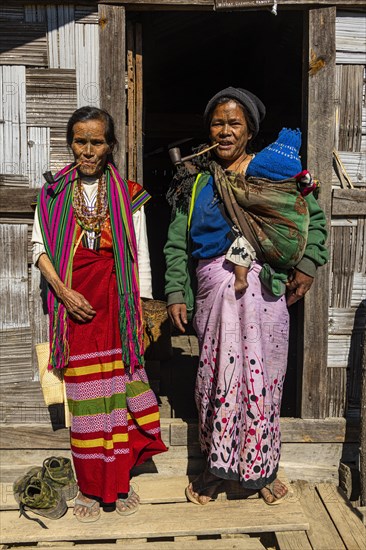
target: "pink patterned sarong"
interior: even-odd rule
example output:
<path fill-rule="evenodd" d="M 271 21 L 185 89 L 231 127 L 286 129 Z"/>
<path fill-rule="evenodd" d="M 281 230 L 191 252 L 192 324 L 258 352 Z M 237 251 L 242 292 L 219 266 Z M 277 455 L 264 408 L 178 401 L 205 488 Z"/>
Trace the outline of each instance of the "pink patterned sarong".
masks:
<path fill-rule="evenodd" d="M 275 478 L 279 463 L 281 443 L 279 421 L 282 393 L 287 364 L 289 320 L 285 297 L 275 297 L 261 285 L 259 278 L 261 265 L 255 262 L 248 275 L 249 286 L 244 294 L 234 292 L 233 264 L 221 257 L 200 261 L 197 268 L 198 287 L 194 322 L 200 345 L 200 357 L 196 385 L 196 401 L 199 413 L 201 447 L 207 458 L 209 471 L 224 479 L 239 480 L 242 486 L 251 489 L 260 489 Z"/>

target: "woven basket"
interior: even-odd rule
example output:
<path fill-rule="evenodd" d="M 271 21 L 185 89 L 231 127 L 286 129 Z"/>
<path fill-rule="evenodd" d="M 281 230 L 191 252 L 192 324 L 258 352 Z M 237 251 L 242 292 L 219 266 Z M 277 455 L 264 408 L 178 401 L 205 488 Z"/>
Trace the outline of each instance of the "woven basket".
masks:
<path fill-rule="evenodd" d="M 171 331 L 171 327 L 166 308 L 166 302 L 158 300 L 147 300 L 142 302 L 143 315 L 144 319 L 144 335 L 145 359 L 150 360 L 166 360 L 172 357 Z"/>
<path fill-rule="evenodd" d="M 50 405 L 64 403 L 64 399 L 63 376 L 62 369 L 56 369 L 48 370 L 49 348 L 49 342 L 45 342 L 43 343 L 35 344 L 39 370 L 39 377 L 44 399 L 47 406 Z"/>

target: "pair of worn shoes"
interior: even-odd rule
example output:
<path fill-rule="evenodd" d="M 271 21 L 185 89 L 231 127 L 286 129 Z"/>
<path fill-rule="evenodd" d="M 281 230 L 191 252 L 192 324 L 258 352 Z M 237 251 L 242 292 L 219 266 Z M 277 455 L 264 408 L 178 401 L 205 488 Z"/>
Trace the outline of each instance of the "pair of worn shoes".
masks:
<path fill-rule="evenodd" d="M 67 509 L 66 501 L 72 499 L 76 496 L 78 489 L 70 459 L 63 457 L 56 457 L 52 456 L 44 460 L 42 467 L 34 467 L 21 477 L 14 482 L 13 487 L 14 496 L 19 505 L 20 515 L 24 515 L 28 519 L 36 521 L 44 528 L 48 528 L 40 519 L 30 517 L 26 512 L 31 511 L 38 515 L 51 519 L 58 519 L 66 513 Z"/>

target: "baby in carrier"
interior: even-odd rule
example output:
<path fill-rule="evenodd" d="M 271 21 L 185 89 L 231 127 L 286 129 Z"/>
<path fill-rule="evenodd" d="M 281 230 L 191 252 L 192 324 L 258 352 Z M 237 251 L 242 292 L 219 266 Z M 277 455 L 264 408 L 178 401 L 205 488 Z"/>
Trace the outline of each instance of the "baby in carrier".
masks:
<path fill-rule="evenodd" d="M 267 185 L 276 184 L 284 184 L 284 190 L 288 188 L 289 184 L 295 188 L 291 190 L 304 197 L 315 190 L 319 184 L 311 178 L 307 170 L 302 171 L 299 153 L 301 142 L 301 133 L 299 129 L 293 130 L 283 128 L 276 141 L 264 149 L 254 157 L 248 166 L 245 177 L 249 185 L 249 198 L 251 190 L 250 184 L 254 185 L 260 180 Z M 257 259 L 257 253 L 253 246 L 241 233 L 235 239 L 226 254 L 226 259 L 234 264 L 235 282 L 234 287 L 236 292 L 244 292 L 248 286 L 247 275 L 252 261 Z M 291 269 L 301 260 L 300 256 L 295 259 L 290 257 L 283 259 L 281 265 L 273 265 L 273 260 L 271 263 L 273 267 L 283 269 Z M 256 194 L 256 209 L 260 210 L 260 203 Z M 273 228 L 279 220 L 273 216 Z M 281 220 L 282 226 L 286 221 L 286 214 Z M 278 212 L 281 213 L 281 201 L 279 201 Z M 249 201 L 248 212 L 251 208 Z M 264 257 L 266 253 L 262 250 Z"/>

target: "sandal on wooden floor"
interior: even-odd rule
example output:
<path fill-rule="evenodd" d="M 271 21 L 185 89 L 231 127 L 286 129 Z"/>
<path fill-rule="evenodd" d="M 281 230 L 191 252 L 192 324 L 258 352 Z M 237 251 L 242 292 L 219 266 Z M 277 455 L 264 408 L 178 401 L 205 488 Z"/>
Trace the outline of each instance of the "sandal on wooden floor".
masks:
<path fill-rule="evenodd" d="M 81 516 L 75 512 L 75 507 L 73 514 L 79 522 L 85 523 L 89 523 L 97 521 L 100 517 L 101 513 L 99 501 L 92 499 L 88 502 L 76 497 L 74 505 L 77 506 L 81 506 L 87 509 L 88 513 L 83 516 Z M 94 515 L 93 512 L 98 509 L 98 513 Z M 98 508 L 94 506 L 98 504 Z"/>
<path fill-rule="evenodd" d="M 269 484 L 264 487 L 259 491 L 260 495 L 266 504 L 271 506 L 280 504 L 284 500 L 288 497 L 288 489 L 280 480 L 276 478 L 273 482 Z M 281 496 L 276 496 L 277 492 L 276 491 L 276 484 L 278 487 L 278 483 L 279 484 L 286 489 L 286 493 Z M 265 494 L 262 492 L 265 491 Z"/>
<path fill-rule="evenodd" d="M 119 498 L 116 502 L 116 511 L 119 515 L 123 516 L 127 516 L 133 514 L 137 511 L 139 507 L 140 499 L 136 492 L 131 488 L 126 499 Z M 118 508 L 119 503 L 124 509 Z"/>
<path fill-rule="evenodd" d="M 224 480 L 212 474 L 207 470 L 206 470 L 201 474 L 192 482 L 186 487 L 185 492 L 186 497 L 189 501 L 198 505 L 205 505 L 212 501 L 216 495 L 218 489 Z"/>

